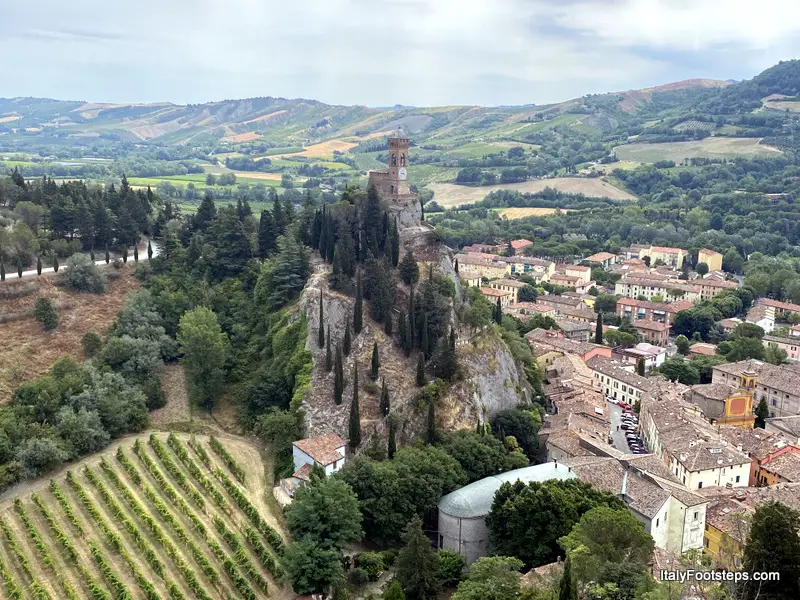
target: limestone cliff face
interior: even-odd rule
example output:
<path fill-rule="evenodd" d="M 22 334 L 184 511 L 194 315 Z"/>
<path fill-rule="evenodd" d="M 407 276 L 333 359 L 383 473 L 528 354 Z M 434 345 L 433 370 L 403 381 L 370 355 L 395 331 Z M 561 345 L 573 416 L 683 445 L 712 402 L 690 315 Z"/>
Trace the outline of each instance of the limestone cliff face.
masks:
<path fill-rule="evenodd" d="M 391 340 L 369 316 L 368 303 L 364 303 L 362 332 L 357 336 L 352 329 L 353 298 L 329 288 L 330 266 L 317 259 L 301 299 L 301 308 L 308 317 L 307 347 L 314 357 L 311 389 L 302 406 L 305 413 L 306 436 L 335 432 L 347 439 L 349 414 L 353 391 L 353 365 L 358 361 L 359 381 L 359 397 L 362 431 L 361 451 L 374 443 L 385 448 L 389 421 L 379 413 L 380 378 L 385 377 L 390 392 L 391 410 L 398 425 L 397 444 L 411 443 L 423 435 L 426 427 L 427 408 L 415 381 L 417 355 L 414 351 L 407 359 L 399 346 L 396 333 Z M 477 335 L 457 327 L 458 335 L 457 353 L 464 377 L 452 385 L 438 404 L 437 421 L 441 429 L 474 428 L 478 422 L 491 419 L 498 411 L 515 406 L 530 395 L 525 378 L 502 339 L 489 330 Z M 457 289 L 457 297 L 461 297 L 461 283 L 453 268 L 452 251 L 439 242 L 436 232 L 427 224 L 419 223 L 401 230 L 401 244 L 412 249 L 417 260 L 424 265 L 433 265 L 436 271 L 451 278 Z M 343 344 L 345 325 L 349 323 L 352 339 L 352 351 L 344 360 L 345 386 L 342 405 L 334 403 L 333 372 L 325 369 L 325 348 L 318 347 L 319 303 L 322 296 L 325 330 L 330 326 L 333 355 L 337 344 Z M 372 382 L 369 377 L 372 350 L 374 342 L 378 344 L 381 367 L 378 381 Z M 407 306 L 407 291 L 402 284 L 398 287 L 398 308 Z M 454 308 L 451 319 L 456 322 Z"/>

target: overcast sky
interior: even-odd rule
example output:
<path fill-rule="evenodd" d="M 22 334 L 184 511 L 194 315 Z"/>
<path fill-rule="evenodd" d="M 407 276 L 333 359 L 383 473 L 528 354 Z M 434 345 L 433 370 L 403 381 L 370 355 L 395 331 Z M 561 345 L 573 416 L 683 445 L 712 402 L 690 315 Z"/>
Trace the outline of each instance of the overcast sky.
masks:
<path fill-rule="evenodd" d="M 116 102 L 167 101 L 189 103 L 257 96 L 305 97 L 338 104 L 394 105 L 507 104 L 547 103 L 593 93 L 640 88 L 688 78 L 747 79 L 780 60 L 800 57 L 800 0 L 492 0 L 69 0 L 4 0 L 0 22 L 0 96 L 38 96 L 78 100 Z"/>

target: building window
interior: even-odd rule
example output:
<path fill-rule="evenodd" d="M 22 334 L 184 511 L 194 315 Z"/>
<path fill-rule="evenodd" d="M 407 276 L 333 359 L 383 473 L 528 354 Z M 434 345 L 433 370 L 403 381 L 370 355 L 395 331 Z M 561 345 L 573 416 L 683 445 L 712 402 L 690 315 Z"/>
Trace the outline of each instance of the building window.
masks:
<path fill-rule="evenodd" d="M 701 482 L 699 482 L 698 485 L 698 489 L 701 489 L 703 487 L 703 483 Z"/>
<path fill-rule="evenodd" d="M 394 194 L 394 186 L 392 185 L 390 185 L 390 194 Z"/>
<path fill-rule="evenodd" d="M 695 511 L 694 514 L 693 520 L 698 520 L 699 516 L 699 512 Z M 702 483 L 701 486 L 702 488 Z"/>
<path fill-rule="evenodd" d="M 332 466 L 332 467 L 335 471 L 336 467 L 337 469 L 338 461 L 334 461 L 334 462 Z"/>
<path fill-rule="evenodd" d="M 660 520 L 657 517 L 656 522 L 656 527 L 660 526 L 659 525 Z"/>
<path fill-rule="evenodd" d="M 396 166 L 397 165 L 397 161 L 396 154 L 393 153 L 391 156 L 391 164 L 392 166 Z"/>
<path fill-rule="evenodd" d="M 405 155 L 403 154 L 401 154 L 400 163 L 400 167 L 405 166 Z"/>
<path fill-rule="evenodd" d="M 776 406 L 777 404 L 777 402 L 775 398 L 773 398 L 771 402 L 772 406 Z"/>

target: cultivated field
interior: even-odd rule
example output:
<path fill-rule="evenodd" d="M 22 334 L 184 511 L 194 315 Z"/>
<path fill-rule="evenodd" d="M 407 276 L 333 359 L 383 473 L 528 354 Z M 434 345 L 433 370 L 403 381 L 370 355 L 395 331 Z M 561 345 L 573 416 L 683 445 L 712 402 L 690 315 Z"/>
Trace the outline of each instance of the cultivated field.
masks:
<path fill-rule="evenodd" d="M 528 217 L 541 216 L 547 216 L 552 215 L 558 212 L 568 212 L 568 210 L 552 208 L 526 207 L 515 207 L 500 210 L 498 213 L 501 218 L 505 218 L 509 220 L 514 220 Z"/>
<path fill-rule="evenodd" d="M 82 359 L 81 337 L 91 330 L 103 336 L 108 327 L 121 309 L 126 295 L 140 288 L 140 284 L 133 276 L 133 264 L 130 260 L 127 265 L 119 271 L 106 267 L 108 273 L 120 274 L 118 278 L 111 280 L 105 293 L 100 295 L 72 292 L 55 285 L 55 274 L 45 274 L 37 278 L 28 277 L 17 280 L 16 273 L 7 274 L 6 281 L 0 284 L 0 373 L 0 403 L 8 401 L 13 391 L 23 382 L 45 374 L 59 357 L 70 354 L 77 359 Z M 33 316 L 35 301 L 38 296 L 52 299 L 57 307 L 60 320 L 57 329 L 49 333 L 44 332 L 42 326 Z"/>
<path fill-rule="evenodd" d="M 335 139 L 311 145 L 299 152 L 271 155 L 277 158 L 287 156 L 301 156 L 309 158 L 332 158 L 334 150 L 343 153 L 358 145 L 356 142 L 347 141 L 340 139 Z"/>
<path fill-rule="evenodd" d="M 271 493 L 264 485 L 264 464 L 258 451 L 243 441 L 172 434 L 152 435 L 123 440 L 101 456 L 82 461 L 51 480 L 27 485 L 24 491 L 0 500 L 0 570 L 5 598 L 99 599 L 154 599 L 283 598 L 295 597 L 275 582 L 283 574 L 278 563 L 284 544 L 278 523 L 271 513 Z"/>
<path fill-rule="evenodd" d="M 252 131 L 247 132 L 223 138 L 223 141 L 226 141 L 238 143 L 242 143 L 259 139 L 263 137 L 262 135 Z"/>
<path fill-rule="evenodd" d="M 740 156 L 750 157 L 763 156 L 773 156 L 781 152 L 776 148 L 761 144 L 759 138 L 742 138 L 710 137 L 699 141 L 658 143 L 636 143 L 615 147 L 614 151 L 620 160 L 625 160 L 651 163 L 663 160 L 672 160 L 678 163 L 686 159 L 695 158 L 730 158 Z"/>
<path fill-rule="evenodd" d="M 605 197 L 615 200 L 636 200 L 635 196 L 608 183 L 598 178 L 553 178 L 501 185 L 471 187 L 445 183 L 438 183 L 428 186 L 434 193 L 434 201 L 444 208 L 451 208 L 466 204 L 473 204 L 480 201 L 491 192 L 499 190 L 515 190 L 521 192 L 535 193 L 543 191 L 547 187 L 566 193 L 575 194 L 583 194 L 588 197 Z"/>
<path fill-rule="evenodd" d="M 781 101 L 788 96 L 780 94 L 773 94 L 773 95 L 763 98 L 762 101 L 765 107 L 776 110 L 785 111 L 800 112 L 800 101 L 795 100 Z"/>

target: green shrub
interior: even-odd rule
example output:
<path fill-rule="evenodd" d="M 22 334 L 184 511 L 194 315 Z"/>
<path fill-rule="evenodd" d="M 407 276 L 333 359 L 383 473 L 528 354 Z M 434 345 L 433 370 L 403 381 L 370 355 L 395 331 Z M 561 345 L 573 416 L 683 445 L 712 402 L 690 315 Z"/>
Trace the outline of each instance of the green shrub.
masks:
<path fill-rule="evenodd" d="M 102 338 L 96 332 L 90 331 L 83 336 L 81 341 L 85 357 L 90 358 L 96 355 L 98 351 L 102 348 Z"/>
<path fill-rule="evenodd" d="M 439 563 L 438 570 L 438 578 L 442 586 L 447 587 L 454 587 L 459 583 L 462 577 L 463 570 L 466 566 L 466 561 L 464 557 L 456 551 L 448 549 L 444 549 L 438 551 L 438 559 Z"/>
<path fill-rule="evenodd" d="M 89 257 L 83 254 L 75 254 L 67 259 L 65 268 L 58 275 L 57 284 L 73 290 L 82 292 L 101 293 L 105 290 L 107 282 L 106 278 L 97 266 L 93 263 Z"/>
<path fill-rule="evenodd" d="M 40 297 L 36 300 L 34 312 L 36 318 L 42 325 L 45 331 L 51 331 L 57 327 L 59 322 L 58 314 L 53 303 L 49 298 Z"/>
<path fill-rule="evenodd" d="M 365 571 L 370 581 L 376 581 L 379 577 L 381 573 L 385 570 L 385 566 L 382 554 L 378 552 L 363 552 L 355 555 L 355 565 L 356 567 Z"/>

